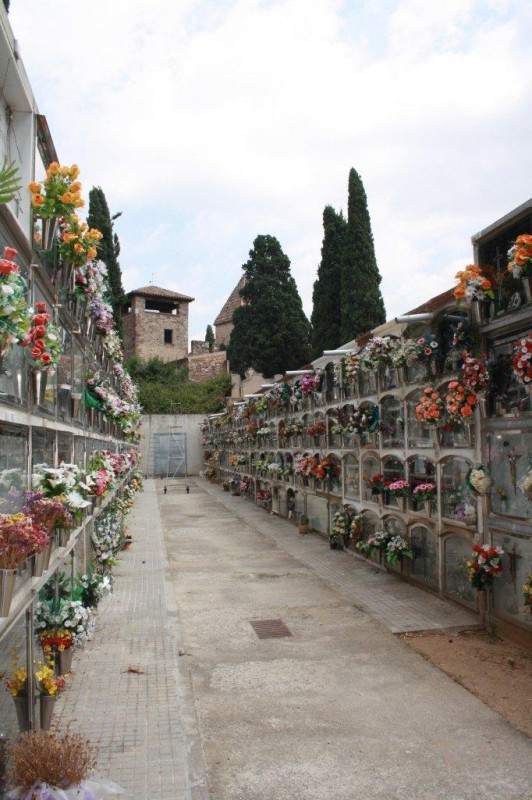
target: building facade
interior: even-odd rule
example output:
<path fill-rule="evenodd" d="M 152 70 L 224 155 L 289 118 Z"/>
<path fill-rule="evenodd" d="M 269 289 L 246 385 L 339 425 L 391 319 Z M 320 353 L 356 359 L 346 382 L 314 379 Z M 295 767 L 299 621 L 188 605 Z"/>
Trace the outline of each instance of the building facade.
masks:
<path fill-rule="evenodd" d="M 530 290 L 532 261 L 517 275 L 508 269 L 507 251 L 518 235 L 531 234 L 531 200 L 473 238 L 477 261 L 491 277 L 491 289 L 475 293 L 468 284 L 465 300 L 456 299 L 453 289 L 314 362 L 311 369 L 292 374 L 224 414 L 211 417 L 204 425 L 205 473 L 212 480 L 233 487 L 245 498 L 281 516 L 308 517 L 312 529 L 330 538 L 332 545 L 350 550 L 402 578 L 485 614 L 487 604 L 500 630 L 532 647 L 532 615 L 523 590 L 532 579 L 532 304 Z M 487 591 L 475 591 L 468 566 L 474 545 L 484 543 L 503 549 L 502 571 Z M 414 558 L 388 559 L 387 544 L 399 536 Z M 487 474 L 487 491 L 475 489 L 473 471 L 477 474 Z M 402 496 L 389 486 L 407 484 Z M 336 532 L 346 525 L 344 537 Z"/>

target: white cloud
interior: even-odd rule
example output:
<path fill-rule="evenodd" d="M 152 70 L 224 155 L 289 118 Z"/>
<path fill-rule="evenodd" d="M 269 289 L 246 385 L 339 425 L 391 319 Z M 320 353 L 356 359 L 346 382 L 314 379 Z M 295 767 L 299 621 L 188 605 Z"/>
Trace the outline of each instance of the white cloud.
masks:
<path fill-rule="evenodd" d="M 93 1 L 88 8 L 57 0 L 53 16 L 40 0 L 12 4 L 10 17 L 41 111 L 47 115 L 62 161 L 79 163 L 87 193 L 91 185 L 102 186 L 112 210 L 124 211 L 115 226 L 123 248 L 120 259 L 127 289 L 153 281 L 197 298 L 191 307 L 191 332 L 206 330 L 239 278 L 253 241 L 260 232 L 276 235 L 288 255 L 308 314 L 320 255 L 322 210 L 326 204 L 347 210 L 347 174 L 353 165 L 364 179 L 388 316 L 412 308 L 452 284 L 457 267 L 471 260 L 470 236 L 530 196 L 531 57 L 527 33 L 532 23 L 532 8 L 526 0 L 447 0 L 445 4 L 413 0 L 384 0 L 378 4 L 356 0 L 226 0 Z"/>

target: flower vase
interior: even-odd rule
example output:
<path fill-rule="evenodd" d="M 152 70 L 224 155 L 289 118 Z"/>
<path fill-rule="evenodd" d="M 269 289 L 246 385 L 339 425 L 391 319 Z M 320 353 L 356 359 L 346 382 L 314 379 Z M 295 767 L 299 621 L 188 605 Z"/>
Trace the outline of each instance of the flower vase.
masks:
<path fill-rule="evenodd" d="M 464 433 L 468 447 L 474 447 L 475 430 L 474 425 L 465 423 L 464 426 Z"/>
<path fill-rule="evenodd" d="M 12 599 L 14 594 L 17 571 L 16 569 L 0 569 L 0 617 L 6 617 L 9 615 Z"/>
<path fill-rule="evenodd" d="M 397 496 L 396 499 L 399 510 L 401 513 L 405 513 L 406 509 L 406 497 L 402 496 Z"/>
<path fill-rule="evenodd" d="M 77 419 L 79 417 L 80 405 L 82 396 L 81 393 L 77 393 L 71 392 L 71 414 L 73 419 Z"/>
<path fill-rule="evenodd" d="M 34 403 L 38 405 L 43 404 L 48 375 L 48 370 L 44 370 L 33 368 L 31 372 L 31 375 Z"/>
<path fill-rule="evenodd" d="M 13 697 L 17 718 L 18 725 L 21 732 L 25 732 L 30 730 L 29 717 L 28 700 L 28 696 L 23 696 L 19 697 Z"/>
<path fill-rule="evenodd" d="M 397 373 L 397 377 L 399 384 L 404 384 L 405 382 L 405 367 L 403 366 L 398 366 L 397 368 L 396 366 Z"/>
<path fill-rule="evenodd" d="M 66 547 L 69 541 L 70 537 L 70 529 L 62 527 L 57 527 L 54 531 L 55 536 L 58 547 Z"/>
<path fill-rule="evenodd" d="M 41 235 L 40 248 L 41 250 L 50 251 L 54 245 L 54 243 L 59 225 L 59 220 L 55 218 L 41 218 Z"/>
<path fill-rule="evenodd" d="M 31 567 L 32 577 L 40 577 L 43 575 L 46 558 L 46 548 L 38 553 L 34 553 L 31 558 Z"/>
<path fill-rule="evenodd" d="M 432 512 L 432 501 L 430 500 L 425 500 L 424 502 L 423 500 L 423 505 L 425 514 L 430 517 Z"/>
<path fill-rule="evenodd" d="M 66 649 L 58 652 L 57 665 L 58 665 L 59 675 L 64 675 L 70 672 L 72 663 L 74 648 L 70 647 Z"/>
<path fill-rule="evenodd" d="M 476 326 L 480 326 L 482 320 L 481 317 L 482 313 L 481 309 L 481 305 L 478 300 L 474 300 L 471 304 L 470 308 L 471 312 L 472 321 Z"/>
<path fill-rule="evenodd" d="M 43 571 L 47 571 L 49 567 L 52 552 L 53 544 L 53 539 L 51 535 L 49 541 L 43 551 L 44 557 Z"/>
<path fill-rule="evenodd" d="M 40 694 L 40 726 L 41 730 L 48 731 L 51 726 L 52 719 L 56 698 L 55 696 L 46 695 Z"/>

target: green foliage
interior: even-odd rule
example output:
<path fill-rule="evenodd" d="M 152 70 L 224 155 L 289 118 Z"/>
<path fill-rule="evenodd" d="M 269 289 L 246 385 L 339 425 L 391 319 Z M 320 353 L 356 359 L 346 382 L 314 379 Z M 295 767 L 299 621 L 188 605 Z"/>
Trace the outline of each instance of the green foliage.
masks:
<path fill-rule="evenodd" d="M 188 379 L 188 368 L 179 362 L 164 362 L 156 357 L 143 362 L 138 356 L 134 356 L 127 362 L 126 367 L 139 388 L 139 401 L 145 414 L 202 414 L 215 413 L 225 408 L 225 399 L 231 389 L 231 380 L 228 374 L 200 384 L 190 383 Z"/>
<path fill-rule="evenodd" d="M 211 325 L 209 323 L 206 330 L 205 341 L 209 346 L 209 352 L 212 352 L 214 347 L 215 341 L 215 336 Z"/>
<path fill-rule="evenodd" d="M 367 207 L 367 200 L 362 181 L 355 169 L 350 169 L 349 180 L 348 213 L 346 239 L 342 260 L 341 281 L 341 342 L 345 343 L 385 322 L 385 310 L 379 286 L 381 278 L 376 261 L 370 218 Z"/>
<path fill-rule="evenodd" d="M 6 204 L 10 202 L 21 188 L 19 181 L 18 169 L 12 161 L 9 165 L 5 160 L 4 164 L 0 172 L 0 204 Z"/>
<path fill-rule="evenodd" d="M 249 367 L 267 377 L 307 363 L 309 358 L 310 325 L 304 313 L 296 284 L 290 273 L 290 262 L 277 239 L 268 235 L 260 235 L 255 240 L 247 262 L 243 265 L 246 281 L 240 292 L 245 304 L 235 310 L 233 318 L 234 326 L 227 351 L 231 369 L 243 376 Z"/>
<path fill-rule="evenodd" d="M 103 237 L 97 245 L 99 258 L 106 264 L 108 272 L 108 280 L 110 291 L 110 302 L 113 308 L 113 315 L 118 333 L 123 339 L 123 331 L 121 314 L 125 299 L 125 295 L 122 283 L 122 276 L 118 258 L 120 251 L 120 244 L 117 236 L 113 231 L 113 223 L 105 196 L 101 188 L 93 187 L 89 193 L 89 208 L 87 220 L 89 227 L 94 227 L 102 233 Z"/>
<path fill-rule="evenodd" d="M 316 358 L 322 355 L 323 350 L 334 349 L 342 344 L 341 333 L 341 267 L 346 238 L 347 224 L 341 212 L 338 214 L 330 205 L 324 209 L 323 216 L 324 237 L 321 252 L 321 261 L 318 271 L 318 277 L 314 284 L 313 293 L 313 308 L 311 320 L 312 326 L 312 358 Z"/>

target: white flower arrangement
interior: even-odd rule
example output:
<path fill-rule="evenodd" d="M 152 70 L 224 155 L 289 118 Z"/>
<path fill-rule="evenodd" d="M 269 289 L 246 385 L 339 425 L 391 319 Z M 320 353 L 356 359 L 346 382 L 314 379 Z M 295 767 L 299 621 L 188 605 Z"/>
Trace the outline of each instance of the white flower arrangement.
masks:
<path fill-rule="evenodd" d="M 489 491 L 493 483 L 493 479 L 487 470 L 481 465 L 477 467 L 471 468 L 468 473 L 466 480 L 468 484 L 478 495 L 483 496 Z"/>
<path fill-rule="evenodd" d="M 532 466 L 530 466 L 526 474 L 518 481 L 517 485 L 521 492 L 530 500 L 532 500 Z"/>

